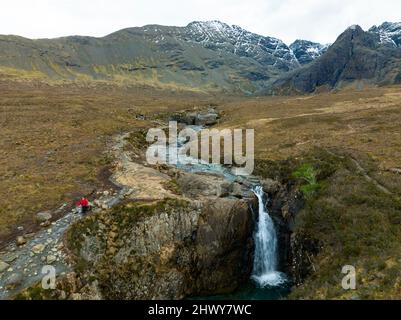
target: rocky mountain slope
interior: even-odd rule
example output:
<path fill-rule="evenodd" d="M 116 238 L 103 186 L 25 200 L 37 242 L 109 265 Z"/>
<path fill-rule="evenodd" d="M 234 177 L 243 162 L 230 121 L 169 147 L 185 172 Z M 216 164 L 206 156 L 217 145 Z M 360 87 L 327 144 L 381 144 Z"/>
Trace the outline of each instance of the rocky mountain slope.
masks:
<path fill-rule="evenodd" d="M 386 22 L 379 26 L 375 26 L 365 32 L 358 26 L 349 27 L 332 46 L 325 45 L 305 40 L 297 40 L 289 46 L 279 39 L 259 35 L 245 30 L 238 26 L 230 25 L 217 21 L 206 22 L 193 22 L 184 27 L 176 27 L 153 25 L 124 29 L 101 38 L 76 36 L 54 39 L 42 39 L 34 40 L 13 36 L 0 36 L 0 75 L 28 78 L 36 78 L 53 81 L 62 80 L 89 82 L 95 80 L 105 81 L 119 84 L 138 85 L 146 84 L 155 87 L 209 91 L 221 91 L 251 94 L 265 92 L 273 93 L 294 92 L 312 92 L 317 88 L 323 86 L 330 89 L 360 81 L 364 83 L 381 85 L 399 83 L 401 78 L 400 68 L 401 23 L 392 23 Z"/>
<path fill-rule="evenodd" d="M 316 60 L 309 64 L 299 69 L 284 75 L 278 80 L 274 82 L 272 92 L 312 92 L 320 87 L 324 87 L 328 89 L 339 88 L 346 85 L 358 83 L 361 85 L 366 84 L 377 84 L 382 85 L 400 83 L 401 79 L 401 51 L 395 45 L 388 45 L 388 40 L 384 41 L 384 33 L 380 31 L 374 32 L 366 32 L 359 26 L 352 26 L 341 34 L 333 45 L 329 47 L 326 53 Z M 390 38 L 390 33 L 386 33 L 386 40 Z"/>
<path fill-rule="evenodd" d="M 381 43 L 386 44 L 393 47 L 400 47 L 401 45 L 401 23 L 397 23 L 385 22 L 382 25 L 378 26 L 374 26 L 368 30 L 370 32 L 378 34 L 379 34 Z"/>
<path fill-rule="evenodd" d="M 251 92 L 266 86 L 267 81 L 285 72 L 296 68 L 300 65 L 289 47 L 280 40 L 251 33 L 237 26 L 232 26 L 216 21 L 208 22 L 194 22 L 185 27 L 171 27 L 155 25 L 125 29 L 101 38 L 75 36 L 55 39 L 46 39 L 32 40 L 14 36 L 0 36 L 0 71 L 6 72 L 17 70 L 24 75 L 55 79 L 84 80 L 103 80 L 133 83 L 144 83 L 157 86 L 168 85 L 178 87 L 225 90 Z"/>
<path fill-rule="evenodd" d="M 325 45 L 305 40 L 297 40 L 289 46 L 293 52 L 296 58 L 300 65 L 304 65 L 309 63 L 313 61 L 324 54 L 328 50 L 329 45 Z"/>

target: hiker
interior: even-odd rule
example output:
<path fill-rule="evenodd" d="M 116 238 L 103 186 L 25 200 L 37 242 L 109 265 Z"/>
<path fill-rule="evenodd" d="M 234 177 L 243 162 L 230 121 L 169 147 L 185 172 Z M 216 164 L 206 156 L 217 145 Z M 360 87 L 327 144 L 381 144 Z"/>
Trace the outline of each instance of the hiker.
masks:
<path fill-rule="evenodd" d="M 77 207 L 80 208 L 80 212 L 83 216 L 84 215 L 89 211 L 89 203 L 88 199 L 87 199 L 83 197 L 82 197 L 80 201 L 77 203 Z"/>

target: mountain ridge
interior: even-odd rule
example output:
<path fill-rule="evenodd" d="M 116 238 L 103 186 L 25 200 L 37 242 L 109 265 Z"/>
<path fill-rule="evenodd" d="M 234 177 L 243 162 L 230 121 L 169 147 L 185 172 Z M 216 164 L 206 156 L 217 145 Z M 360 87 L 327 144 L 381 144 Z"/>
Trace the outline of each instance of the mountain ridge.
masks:
<path fill-rule="evenodd" d="M 364 31 L 358 26 L 351 26 L 331 45 L 325 45 L 306 40 L 297 40 L 289 46 L 279 39 L 250 32 L 240 27 L 214 20 L 212 21 L 194 21 L 183 27 L 165 26 L 155 24 L 122 29 L 102 37 L 72 36 L 49 39 L 30 39 L 12 35 L 0 36 L 0 73 L 4 74 L 8 73 L 55 80 L 80 81 L 106 81 L 125 84 L 147 84 L 158 87 L 180 88 L 205 91 L 220 91 L 250 94 L 272 92 L 312 92 L 322 85 L 332 89 L 354 81 L 362 80 L 374 84 L 396 84 L 401 77 L 397 72 L 399 66 L 398 59 L 401 43 L 401 23 L 393 23 L 387 22 Z M 355 37 L 344 37 L 350 30 L 356 32 Z M 348 55 L 347 51 L 357 49 L 351 59 Z"/>
<path fill-rule="evenodd" d="M 357 24 L 346 29 L 328 49 L 326 53 L 311 63 L 301 68 L 289 73 L 285 74 L 273 83 L 271 88 L 272 92 L 288 93 L 295 92 L 305 92 L 310 93 L 321 87 L 324 87 L 329 90 L 343 87 L 354 83 L 374 85 L 385 85 L 401 83 L 401 51 L 397 47 L 389 46 L 387 42 L 383 42 L 383 36 L 379 32 L 365 31 Z"/>

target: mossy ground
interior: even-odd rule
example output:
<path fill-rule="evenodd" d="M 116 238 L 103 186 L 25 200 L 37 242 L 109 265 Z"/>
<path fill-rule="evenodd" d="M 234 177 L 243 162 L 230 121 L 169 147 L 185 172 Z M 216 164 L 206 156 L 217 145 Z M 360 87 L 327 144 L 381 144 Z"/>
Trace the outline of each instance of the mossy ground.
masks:
<path fill-rule="evenodd" d="M 401 237 L 401 201 L 398 195 L 384 192 L 357 170 L 351 158 L 355 158 L 372 174 L 377 171 L 374 161 L 361 155 L 360 160 L 355 153 L 351 155 L 339 150 L 314 149 L 314 151 L 294 159 L 275 163 L 262 161 L 266 167 L 262 172 L 267 176 L 276 175 L 304 191 L 306 205 L 296 218 L 295 232 L 302 237 L 313 241 L 316 245 L 314 252 L 309 252 L 312 265 L 311 273 L 303 284 L 292 291 L 289 299 L 347 299 L 351 298 L 368 299 L 399 299 L 401 295 L 401 253 L 400 249 Z M 345 275 L 341 271 L 346 264 L 356 268 L 356 290 L 343 290 L 341 281 Z M 299 173 L 305 173 L 305 168 L 313 168 L 319 188 L 314 188 L 313 193 L 303 187 L 310 185 Z"/>

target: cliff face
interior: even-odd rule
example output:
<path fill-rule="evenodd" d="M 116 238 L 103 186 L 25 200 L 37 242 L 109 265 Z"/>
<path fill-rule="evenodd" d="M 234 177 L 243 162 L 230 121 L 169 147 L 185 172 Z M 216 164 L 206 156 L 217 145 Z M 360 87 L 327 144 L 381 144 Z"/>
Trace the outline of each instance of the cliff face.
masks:
<path fill-rule="evenodd" d="M 68 245 L 75 256 L 80 278 L 85 282 L 95 282 L 102 297 L 108 299 L 181 299 L 190 295 L 230 293 L 246 281 L 251 273 L 253 246 L 253 217 L 251 206 L 257 205 L 254 201 L 228 197 L 189 201 L 168 199 L 150 204 L 129 203 L 121 205 L 111 211 L 99 213 L 81 221 L 71 228 L 68 235 Z"/>
<path fill-rule="evenodd" d="M 312 92 L 321 87 L 326 87 L 327 89 L 340 88 L 345 85 L 354 83 L 379 84 L 397 84 L 401 68 L 401 56 L 400 52 L 397 48 L 391 47 L 380 41 L 380 36 L 375 33 L 363 31 L 361 27 L 357 26 L 352 26 L 339 36 L 335 43 L 330 47 L 325 54 L 311 63 L 301 68 L 286 74 L 273 83 L 272 92 Z"/>

